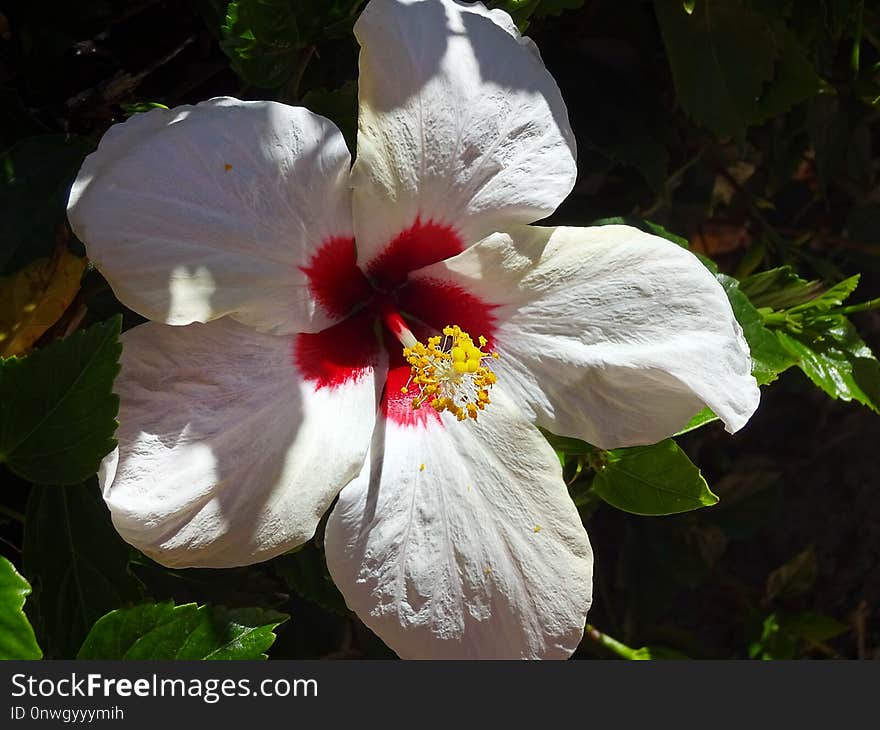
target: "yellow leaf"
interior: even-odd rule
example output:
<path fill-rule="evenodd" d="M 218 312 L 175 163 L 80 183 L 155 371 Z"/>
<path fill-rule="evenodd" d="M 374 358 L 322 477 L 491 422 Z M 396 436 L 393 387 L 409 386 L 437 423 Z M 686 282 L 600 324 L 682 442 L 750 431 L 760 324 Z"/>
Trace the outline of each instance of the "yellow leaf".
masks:
<path fill-rule="evenodd" d="M 62 247 L 50 258 L 38 259 L 16 273 L 0 278 L 0 356 L 8 357 L 26 352 L 43 333 L 56 323 L 71 303 L 78 292 L 82 275 L 87 261 L 70 253 L 67 249 Z"/>

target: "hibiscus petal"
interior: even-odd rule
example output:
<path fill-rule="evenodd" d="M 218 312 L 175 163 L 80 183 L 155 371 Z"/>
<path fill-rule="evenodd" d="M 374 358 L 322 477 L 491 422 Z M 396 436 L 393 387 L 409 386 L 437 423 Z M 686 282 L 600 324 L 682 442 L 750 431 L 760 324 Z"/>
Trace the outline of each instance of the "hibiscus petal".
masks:
<path fill-rule="evenodd" d="M 69 221 L 92 261 L 107 278 L 121 302 L 150 319 L 175 324 L 201 322 L 227 315 L 271 333 L 318 331 L 339 318 L 337 313 L 327 310 L 313 294 L 306 268 L 316 250 L 332 241 L 353 237 L 348 183 L 350 156 L 340 131 L 329 121 L 303 109 L 272 102 L 246 102 L 220 97 L 194 106 L 152 110 L 115 126 L 105 134 L 96 152 L 87 158 L 73 186 L 68 207 Z"/>
<path fill-rule="evenodd" d="M 584 527 L 563 483 L 559 462 L 545 440 L 495 388 L 492 404 L 474 421 L 458 423 L 447 413 L 409 425 L 380 418 L 370 452 L 361 474 L 343 489 L 326 525 L 325 542 L 328 567 L 348 606 L 402 658 L 565 658 L 574 651 L 582 637 L 592 589 L 592 553 Z"/>
<path fill-rule="evenodd" d="M 750 370 L 749 350 L 722 287 L 696 257 L 675 244 L 628 226 L 611 225 L 586 228 L 517 227 L 507 234 L 493 235 L 456 257 L 414 273 L 413 283 L 439 281 L 460 287 L 482 301 L 492 303 L 495 347 L 501 358 L 492 363 L 499 380 L 537 424 L 557 434 L 577 437 L 604 448 L 654 443 L 680 430 L 704 406 L 710 407 L 733 433 L 744 425 L 759 403 L 759 391 Z"/>
<path fill-rule="evenodd" d="M 244 565 L 267 559 L 310 540 L 321 517 L 341 487 L 360 471 L 375 420 L 376 382 L 385 372 L 376 349 L 361 342 L 361 361 L 342 361 L 331 347 L 303 347 L 301 338 L 332 339 L 333 332 L 293 337 L 261 334 L 228 318 L 179 328 L 150 322 L 123 334 L 122 369 L 114 387 L 121 400 L 118 451 L 106 459 L 99 479 L 116 528 L 125 539 L 164 565 L 218 567 Z M 339 338 L 351 342 L 352 332 L 339 332 Z M 335 374 L 329 381 L 320 377 L 319 372 Z M 363 329 L 374 343 L 370 327 Z"/>
<path fill-rule="evenodd" d="M 552 213 L 570 191 L 575 179 L 575 144 L 559 89 L 545 68 L 532 42 L 521 38 L 507 15 L 500 11 L 488 11 L 480 5 L 468 7 L 451 1 L 371 0 L 354 28 L 361 47 L 359 93 L 360 108 L 357 159 L 353 169 L 354 209 L 359 261 L 367 268 L 402 233 L 411 246 L 431 248 L 438 230 L 453 229 L 458 248 L 419 262 L 419 266 L 444 258 L 492 233 L 516 223 L 528 223 Z"/>

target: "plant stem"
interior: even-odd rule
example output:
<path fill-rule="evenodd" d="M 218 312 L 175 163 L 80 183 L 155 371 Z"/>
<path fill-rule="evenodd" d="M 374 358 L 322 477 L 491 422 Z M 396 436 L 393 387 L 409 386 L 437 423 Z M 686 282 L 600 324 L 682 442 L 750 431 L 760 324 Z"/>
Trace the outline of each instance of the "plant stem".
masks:
<path fill-rule="evenodd" d="M 586 624 L 586 635 L 610 651 L 623 659 L 632 660 L 636 659 L 636 650 L 601 632 L 590 624 Z"/>
<path fill-rule="evenodd" d="M 858 304 L 851 305 L 835 309 L 834 314 L 851 314 L 851 313 L 867 311 L 880 308 L 880 297 Z"/>

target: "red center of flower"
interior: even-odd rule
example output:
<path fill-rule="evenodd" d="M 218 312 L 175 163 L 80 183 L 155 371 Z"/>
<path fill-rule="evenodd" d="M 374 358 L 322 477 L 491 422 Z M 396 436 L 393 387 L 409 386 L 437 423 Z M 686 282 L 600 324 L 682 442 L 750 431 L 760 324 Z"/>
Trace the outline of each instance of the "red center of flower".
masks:
<path fill-rule="evenodd" d="M 491 345 L 495 328 L 492 306 L 452 283 L 433 279 L 408 280 L 410 272 L 461 252 L 464 248 L 461 239 L 451 226 L 422 221 L 417 217 L 413 225 L 398 234 L 367 267 L 367 276 L 357 266 L 354 238 L 332 237 L 324 240 L 303 271 L 308 278 L 310 292 L 321 307 L 332 317 L 346 317 L 341 322 L 318 333 L 296 335 L 294 355 L 295 363 L 306 378 L 318 388 L 336 388 L 359 379 L 376 366 L 383 346 L 387 351 L 389 366 L 381 406 L 384 415 L 398 424 L 417 426 L 440 416 L 431 408 L 412 410 L 412 398 L 399 392 L 409 377 L 410 368 L 404 359 L 398 336 L 405 326 L 420 340 L 440 332 L 445 325 L 454 324 L 471 333 L 485 336 Z"/>

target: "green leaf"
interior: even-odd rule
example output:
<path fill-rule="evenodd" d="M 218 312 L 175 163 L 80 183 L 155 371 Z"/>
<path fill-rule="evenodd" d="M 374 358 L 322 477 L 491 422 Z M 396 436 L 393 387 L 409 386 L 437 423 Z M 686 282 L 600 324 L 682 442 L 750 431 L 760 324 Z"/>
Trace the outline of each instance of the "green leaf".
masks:
<path fill-rule="evenodd" d="M 156 109 L 169 109 L 167 105 L 157 102 L 138 102 L 136 103 L 120 104 L 120 107 L 126 116 L 132 116 L 136 114 L 144 113 Z"/>
<path fill-rule="evenodd" d="M 246 82 L 261 88 L 274 88 L 282 86 L 292 75 L 299 50 L 305 45 L 300 36 L 295 10 L 287 0 L 274 0 L 248 1 L 230 2 L 227 7 L 226 21 L 222 28 L 223 41 L 220 46 L 228 56 L 235 71 Z"/>
<path fill-rule="evenodd" d="M 637 170 L 652 189 L 657 193 L 663 193 L 668 173 L 669 155 L 667 148 L 654 137 L 644 130 L 634 132 L 618 142 L 608 141 L 593 145 L 593 148 L 615 163 L 631 166 Z"/>
<path fill-rule="evenodd" d="M 779 374 L 795 364 L 796 359 L 787 348 L 781 345 L 775 334 L 765 326 L 763 317 L 741 290 L 736 279 L 719 273 L 717 278 L 725 290 L 736 318 L 742 328 L 745 338 L 749 345 L 752 362 L 752 373 L 760 386 L 774 381 Z"/>
<path fill-rule="evenodd" d="M 782 616 L 780 622 L 783 628 L 790 633 L 796 636 L 813 641 L 822 642 L 827 641 L 847 631 L 849 627 L 845 624 L 829 616 L 808 612 L 804 612 L 796 614 Z"/>
<path fill-rule="evenodd" d="M 750 122 L 757 123 L 779 116 L 795 105 L 818 94 L 820 90 L 820 80 L 811 61 L 797 37 L 786 28 L 784 21 L 772 20 L 769 25 L 778 55 L 773 80 L 757 102 L 757 109 Z"/>
<path fill-rule="evenodd" d="M 144 584 L 146 593 L 157 601 L 173 599 L 178 603 L 198 602 L 237 608 L 257 605 L 266 608 L 276 608 L 287 600 L 287 590 L 282 580 L 271 572 L 271 562 L 262 564 L 257 568 L 250 566 L 231 568 L 195 568 L 173 569 L 161 565 L 141 555 L 134 555 L 130 563 L 131 572 Z"/>
<path fill-rule="evenodd" d="M 324 609 L 346 616 L 350 614 L 344 599 L 334 583 L 326 566 L 326 560 L 322 550 L 317 547 L 314 541 L 310 541 L 296 551 L 280 556 L 272 561 L 272 565 L 290 589 L 300 596 Z"/>
<path fill-rule="evenodd" d="M 27 596 L 31 593 L 31 588 L 27 581 L 17 572 L 11 562 L 0 555 L 0 660 L 27 659 L 40 659 L 42 655 L 30 623 L 22 610 Z"/>
<path fill-rule="evenodd" d="M 720 135 L 740 136 L 758 114 L 758 101 L 765 86 L 773 77 L 777 53 L 772 32 L 764 16 L 733 0 L 712 1 L 700 0 L 689 14 L 680 0 L 656 0 L 655 7 L 672 73 L 678 100 L 685 111 L 697 122 L 705 125 Z"/>
<path fill-rule="evenodd" d="M 511 16 L 515 24 L 523 31 L 528 27 L 528 20 L 533 15 L 540 5 L 543 0 L 493 0 L 488 4 L 490 8 L 497 8 L 505 11 Z"/>
<path fill-rule="evenodd" d="M 811 146 L 815 153 L 815 167 L 820 189 L 823 193 L 827 193 L 832 183 L 840 174 L 858 184 L 870 185 L 872 177 L 871 133 L 866 116 L 871 108 L 851 101 L 846 94 L 826 93 L 818 95 L 809 101 L 807 107 L 807 127 Z M 856 241 L 860 240 L 851 233 L 851 237 Z"/>
<path fill-rule="evenodd" d="M 710 408 L 706 407 L 696 414 L 683 429 L 673 436 L 679 436 L 694 430 L 714 421 L 719 420 L 717 416 Z"/>
<path fill-rule="evenodd" d="M 221 607 L 199 606 L 193 603 L 175 607 L 173 602 L 148 604 L 113 611 L 99 619 L 91 629 L 77 655 L 77 659 L 126 660 L 237 660 L 267 659 L 265 652 L 275 641 L 274 629 L 289 618 L 284 614 L 258 608 L 228 609 Z"/>
<path fill-rule="evenodd" d="M 311 111 L 332 120 L 341 131 L 350 149 L 356 149 L 357 125 L 358 91 L 356 82 L 351 81 L 336 89 L 329 90 L 323 89 L 311 90 L 302 97 L 302 105 Z"/>
<path fill-rule="evenodd" d="M 851 323 L 844 316 L 832 316 L 816 320 L 801 332 L 779 330 L 775 333 L 782 345 L 796 358 L 798 366 L 815 385 L 834 398 L 846 401 L 856 400 L 876 412 L 880 412 L 880 364 L 866 344 L 862 340 Z"/>
<path fill-rule="evenodd" d="M 684 512 L 716 504 L 719 500 L 709 489 L 699 470 L 673 440 L 668 439 L 654 445 L 619 449 L 605 452 L 603 458 L 592 461 L 597 471 L 592 487 L 605 501 L 621 510 L 640 515 L 666 515 Z"/>
<path fill-rule="evenodd" d="M 23 567 L 35 590 L 27 609 L 46 654 L 53 658 L 72 658 L 93 623 L 110 610 L 139 602 L 142 598 L 140 585 L 128 570 L 131 548 L 123 542 L 112 526 L 109 514 L 95 481 L 77 487 L 67 488 L 34 485 L 28 501 L 24 533 Z"/>
<path fill-rule="evenodd" d="M 39 483 L 72 484 L 82 481 L 96 472 L 102 458 L 116 446 L 114 434 L 119 401 L 111 387 L 119 368 L 121 316 L 112 319 L 53 342 L 23 358 L 0 359 L 0 463 L 5 462 L 11 470 L 23 478 Z"/>
<path fill-rule="evenodd" d="M 754 659 L 771 660 L 785 660 L 792 659 L 796 656 L 798 639 L 784 630 L 780 624 L 779 617 L 775 614 L 770 614 L 764 620 L 761 626 L 761 636 L 749 646 L 749 656 Z"/>
<path fill-rule="evenodd" d="M 864 201 L 855 203 L 849 213 L 846 225 L 848 236 L 851 240 L 874 246 L 880 245 L 880 202 Z"/>
<path fill-rule="evenodd" d="M 225 22 L 221 30 L 221 47 L 230 59 L 232 67 L 243 80 L 260 88 L 280 88 L 295 74 L 301 72 L 310 54 L 302 52 L 320 41 L 348 32 L 356 12 L 364 0 L 238 0 L 227 5 Z"/>
<path fill-rule="evenodd" d="M 817 296 L 806 302 L 788 309 L 787 314 L 791 315 L 804 313 L 817 314 L 826 313 L 835 308 L 840 307 L 843 303 L 856 290 L 861 276 L 857 274 L 832 286 Z"/>
<path fill-rule="evenodd" d="M 89 142 L 81 138 L 58 135 L 42 135 L 23 139 L 0 156 L 0 209 L 5 212 L 3 222 L 0 226 L 0 273 L 6 273 L 20 269 L 35 259 L 50 255 L 56 242 L 59 226 L 66 223 L 66 204 L 70 186 L 84 158 L 94 148 Z"/>
<path fill-rule="evenodd" d="M 673 649 L 657 646 L 645 646 L 639 648 L 634 651 L 631 657 L 632 660 L 682 660 L 691 658 L 683 653 Z"/>
<path fill-rule="evenodd" d="M 533 16 L 539 18 L 558 16 L 567 11 L 581 8 L 586 0 L 495 0 L 487 3 L 490 8 L 499 8 L 509 13 L 521 30 L 527 27 L 529 18 Z"/>
<path fill-rule="evenodd" d="M 554 449 L 570 455 L 587 455 L 596 451 L 596 448 L 590 444 L 575 438 L 560 436 L 541 429 L 545 437 Z"/>
<path fill-rule="evenodd" d="M 811 300 L 822 290 L 822 284 L 819 280 L 807 281 L 803 279 L 789 266 L 783 266 L 754 274 L 740 281 L 739 288 L 748 298 L 755 307 L 779 310 L 789 308 Z"/>
<path fill-rule="evenodd" d="M 766 616 L 761 627 L 761 636 L 749 646 L 749 656 L 767 660 L 785 660 L 797 658 L 802 641 L 823 642 L 835 637 L 847 630 L 848 626 L 828 616 L 807 612 L 795 614 L 775 613 Z"/>
<path fill-rule="evenodd" d="M 540 17 L 557 16 L 567 11 L 579 9 L 584 6 L 585 0 L 541 0 L 535 12 L 535 17 Z"/>
<path fill-rule="evenodd" d="M 685 238 L 669 231 L 660 225 L 650 221 L 644 221 L 643 227 L 646 231 L 670 241 L 688 250 L 690 247 L 689 241 Z"/>
<path fill-rule="evenodd" d="M 818 569 L 817 562 L 814 550 L 810 547 L 783 565 L 771 572 L 766 581 L 765 596 L 768 601 L 772 601 L 782 598 L 789 598 L 801 595 L 809 591 L 815 583 Z"/>

